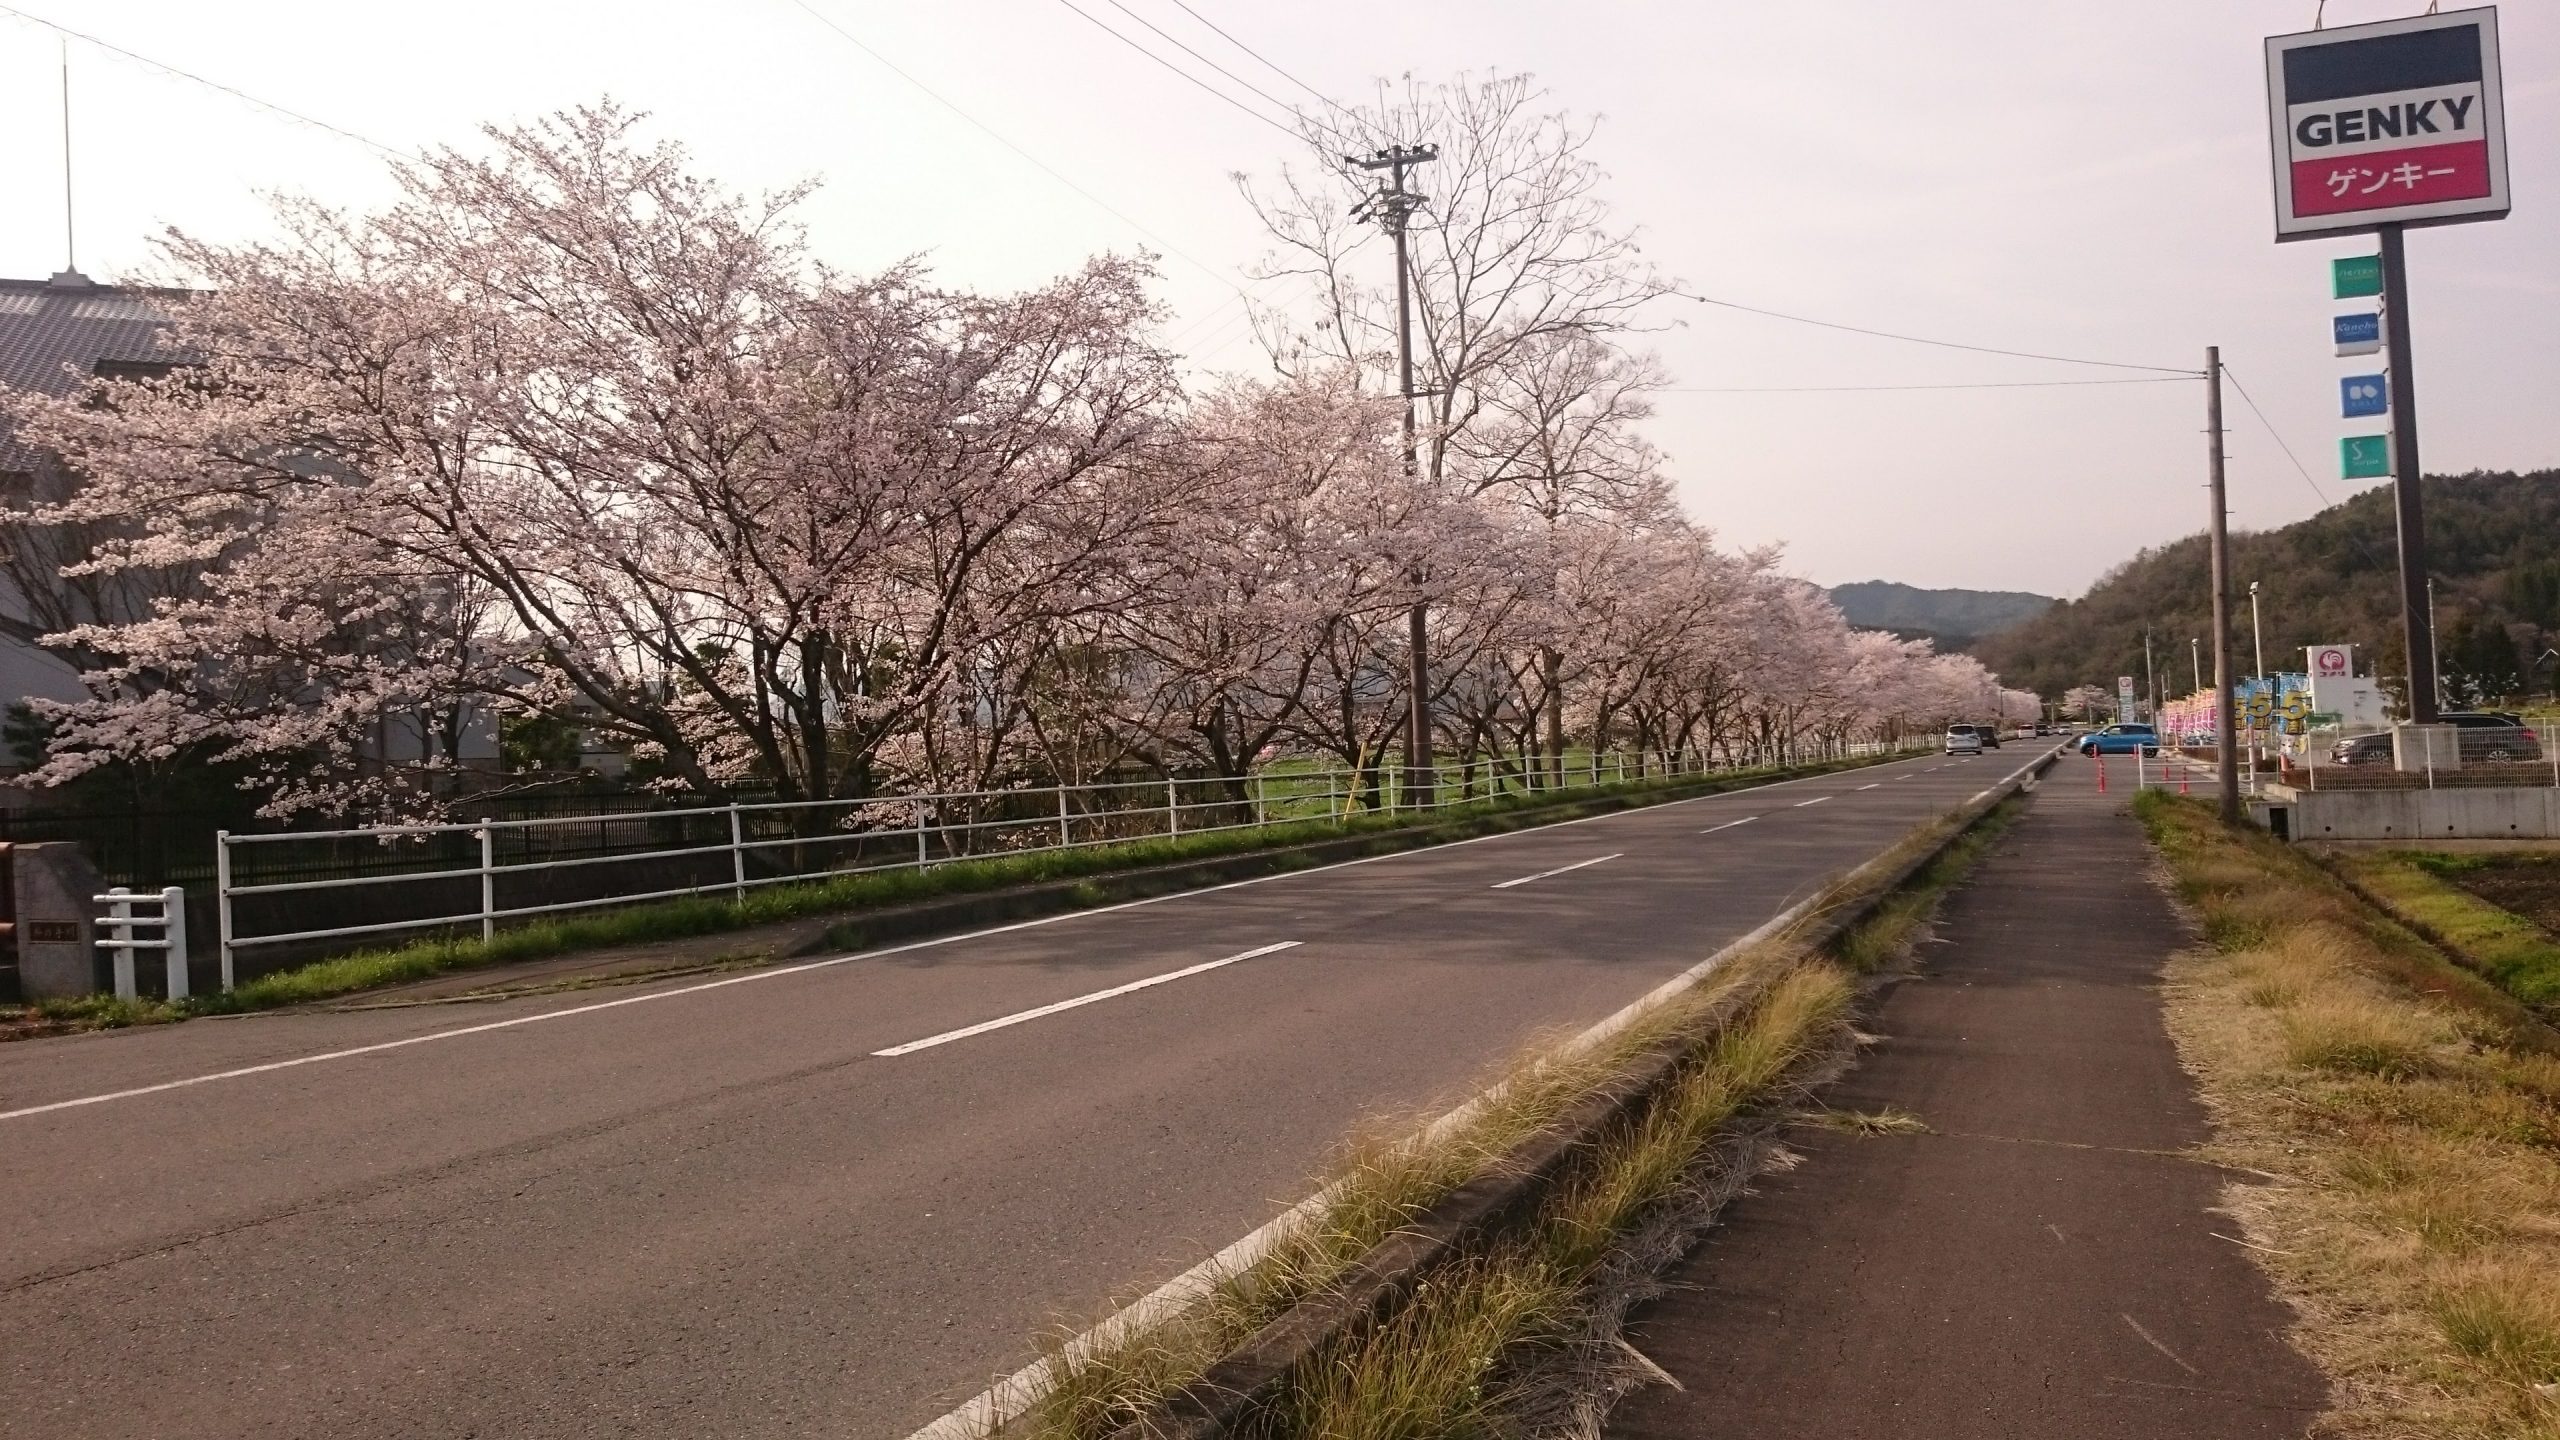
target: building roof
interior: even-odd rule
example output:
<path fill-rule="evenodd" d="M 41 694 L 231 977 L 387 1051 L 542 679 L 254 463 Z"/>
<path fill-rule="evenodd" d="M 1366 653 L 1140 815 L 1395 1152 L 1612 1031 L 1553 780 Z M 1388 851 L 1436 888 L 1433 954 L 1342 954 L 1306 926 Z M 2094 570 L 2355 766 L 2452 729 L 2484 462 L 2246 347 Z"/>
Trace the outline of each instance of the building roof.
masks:
<path fill-rule="evenodd" d="M 45 280 L 0 279 L 0 385 L 59 397 L 72 394 L 103 365 L 169 363 L 179 358 L 163 343 L 172 308 L 188 294 L 181 290 L 102 285 L 73 270 Z M 0 421 L 0 470 L 36 469 L 41 457 L 11 439 L 5 421 Z"/>

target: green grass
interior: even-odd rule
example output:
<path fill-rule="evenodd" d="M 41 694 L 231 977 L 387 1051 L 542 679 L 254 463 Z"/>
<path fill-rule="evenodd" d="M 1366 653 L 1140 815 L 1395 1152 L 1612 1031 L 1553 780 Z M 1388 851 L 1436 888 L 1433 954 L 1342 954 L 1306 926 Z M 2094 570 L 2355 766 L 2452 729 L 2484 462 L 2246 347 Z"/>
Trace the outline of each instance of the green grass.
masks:
<path fill-rule="evenodd" d="M 1902 757 L 1886 756 L 1791 767 L 1687 775 L 1501 796 L 1421 814 L 1380 810 L 1059 850 L 1029 851 L 751 889 L 743 902 L 713 894 L 512 924 L 488 940 L 456 934 L 361 950 L 254 978 L 231 990 L 176 1002 L 89 997 L 38 1002 L 26 1012 L 70 1028 L 109 1028 L 314 1003 L 451 973 L 610 947 L 707 936 L 839 912 L 858 913 L 927 900 L 1071 880 L 1094 882 L 1074 896 L 1078 904 L 1103 903 L 1114 897 L 1107 877 L 1183 863 L 1244 855 L 1352 836 L 1375 835 L 1384 843 L 1428 837 L 1434 831 L 1499 828 L 1534 822 L 1543 812 L 1622 799 L 1703 794 L 1791 776 L 1824 773 Z"/>
<path fill-rule="evenodd" d="M 1626 1238 L 1706 1205 L 1724 1144 L 1750 1115 L 1782 1115 L 1801 1102 L 1817 1057 L 1842 1052 L 1857 983 L 1841 944 L 1879 965 L 2013 817 L 2002 808 L 1899 888 L 1872 920 L 1850 929 L 1828 957 L 1807 954 L 1802 935 L 1781 936 L 1732 959 L 1696 990 L 1667 1002 L 1586 1054 L 1538 1048 L 1507 1069 L 1469 1124 L 1437 1132 L 1403 1121 L 1363 1131 L 1321 1179 L 1324 1203 L 1270 1255 L 1216 1282 L 1200 1303 L 1091 1347 L 1046 1346 L 1051 1385 L 1027 1413 L 1000 1430 L 1009 1440 L 1097 1440 L 1136 1423 L 1243 1340 L 1344 1275 L 1388 1235 L 1503 1159 L 1641 1053 L 1680 1046 L 1674 1076 L 1580 1155 L 1524 1221 L 1424 1275 L 1407 1301 L 1377 1320 L 1334 1337 L 1258 1401 L 1243 1431 L 1264 1440 L 1409 1440 L 1517 1435 L 1542 1386 L 1610 1340 L 1616 1321 L 1603 1292 L 1624 1295 L 1631 1260 Z M 1923 1133 L 1917 1118 L 1894 1112 L 1856 1119 L 1870 1133 Z M 1853 879 L 1812 908 L 1816 916 L 1860 900 Z M 1904 844 L 1933 843 L 1944 831 L 1928 830 Z"/>
<path fill-rule="evenodd" d="M 2234 1176 L 2221 1208 L 2295 1316 L 2288 1338 L 2330 1377 L 2329 1407 L 2311 1429 L 2344 1440 L 2437 1436 L 2471 1440 L 2553 1440 L 2560 1435 L 2560 1136 L 2560 1048 L 2525 1006 L 2411 934 L 2404 921 L 2307 857 L 2253 829 L 2222 827 L 2204 805 L 2146 793 L 2135 807 L 2217 945 L 2173 958 L 2163 989 L 2168 1027 L 2213 1119 L 2213 1138 L 2197 1155 Z M 2362 852 L 2351 860 L 2359 882 L 2369 866 L 2396 896 L 2421 899 L 2444 881 L 2400 857 Z"/>
<path fill-rule="evenodd" d="M 1831 946 L 1832 953 L 1859 975 L 1878 972 L 1899 959 L 1914 931 L 1933 913 L 1945 893 L 1966 875 L 2026 807 L 2024 796 L 2012 796 L 1993 808 L 1892 895 L 1887 897 Z"/>
<path fill-rule="evenodd" d="M 2339 855 L 2333 863 L 2398 917 L 2449 949 L 2463 962 L 2509 994 L 2546 1015 L 2560 1014 L 2560 942 L 2531 922 L 2467 892 L 2443 877 L 2478 869 L 2495 857 L 2424 852 L 2360 852 Z"/>

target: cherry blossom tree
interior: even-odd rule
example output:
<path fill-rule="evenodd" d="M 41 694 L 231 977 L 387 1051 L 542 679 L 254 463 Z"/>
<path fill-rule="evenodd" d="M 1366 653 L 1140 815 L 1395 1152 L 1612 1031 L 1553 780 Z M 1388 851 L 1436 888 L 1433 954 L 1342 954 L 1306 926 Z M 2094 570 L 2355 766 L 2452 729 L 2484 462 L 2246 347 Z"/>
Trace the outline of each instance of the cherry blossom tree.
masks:
<path fill-rule="evenodd" d="M 444 151 L 401 173 L 404 200 L 376 217 L 286 203 L 279 242 L 233 248 L 172 234 L 169 257 L 207 285 L 180 313 L 174 342 L 198 363 L 166 379 L 104 382 L 78 401 L 22 401 L 21 424 L 86 478 L 52 518 L 121 526 L 85 565 L 96 572 L 189 562 L 207 567 L 206 593 L 92 640 L 136 672 L 196 676 L 143 706 L 109 695 L 60 717 L 86 754 L 209 734 L 296 773 L 349 752 L 360 723 L 385 705 L 444 705 L 457 697 L 578 715 L 701 791 L 759 775 L 789 797 L 867 794 L 878 748 L 942 695 L 956 664 L 1027 627 L 1114 607 L 1163 529 L 1166 506 L 1138 474 L 1178 395 L 1167 358 L 1142 338 L 1155 319 L 1143 264 L 1104 257 L 1046 288 L 1005 298 L 938 290 L 912 265 L 852 279 L 813 266 L 787 216 L 800 191 L 746 201 L 689 175 L 674 147 L 633 145 L 635 117 L 607 106 L 491 135 L 492 156 Z M 362 781 L 325 762 L 316 777 L 286 782 L 280 803 L 342 803 Z"/>

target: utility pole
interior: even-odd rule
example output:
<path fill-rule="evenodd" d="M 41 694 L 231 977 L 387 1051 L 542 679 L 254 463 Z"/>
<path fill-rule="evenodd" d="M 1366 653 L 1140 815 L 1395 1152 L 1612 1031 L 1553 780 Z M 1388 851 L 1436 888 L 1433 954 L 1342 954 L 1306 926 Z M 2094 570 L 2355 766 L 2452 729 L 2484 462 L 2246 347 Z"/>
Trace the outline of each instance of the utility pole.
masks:
<path fill-rule="evenodd" d="M 1345 156 L 1347 162 L 1366 171 L 1388 170 L 1390 181 L 1364 202 L 1354 217 L 1379 223 L 1392 237 L 1396 273 L 1399 393 L 1404 403 L 1402 426 L 1402 467 L 1408 484 L 1418 483 L 1418 452 L 1411 325 L 1410 273 L 1407 244 L 1407 220 L 1428 198 L 1406 187 L 1407 170 L 1437 158 L 1436 145 L 1391 146 L 1365 157 Z M 1415 805 L 1417 796 L 1437 797 L 1436 787 L 1428 777 L 1432 769 L 1427 638 L 1427 603 L 1418 596 L 1409 612 L 1409 706 L 1403 794 L 1407 805 Z M 1423 578 L 1418 560 L 1410 577 L 1419 586 Z"/>
<path fill-rule="evenodd" d="M 2426 588 L 2427 565 L 2409 314 L 2407 274 L 2402 224 L 2386 223 L 2378 226 L 2383 282 L 2388 398 L 2393 424 L 2392 464 L 2405 639 L 2409 673 L 2410 724 L 2434 725 L 2439 717 L 2433 617 Z"/>
<path fill-rule="evenodd" d="M 2220 819 L 2228 826 L 2240 821 L 2236 732 L 2231 675 L 2229 611 L 2230 596 L 2221 377 L 2218 345 L 2206 347 L 2207 413 L 2209 444 L 2211 619 L 2215 641 L 2215 688 L 2217 760 Z"/>
<path fill-rule="evenodd" d="M 2156 726 L 2159 716 L 2160 694 L 2156 668 L 2154 661 L 2151 630 L 2145 629 L 2144 640 L 2145 681 L 2150 704 L 2148 719 Z"/>

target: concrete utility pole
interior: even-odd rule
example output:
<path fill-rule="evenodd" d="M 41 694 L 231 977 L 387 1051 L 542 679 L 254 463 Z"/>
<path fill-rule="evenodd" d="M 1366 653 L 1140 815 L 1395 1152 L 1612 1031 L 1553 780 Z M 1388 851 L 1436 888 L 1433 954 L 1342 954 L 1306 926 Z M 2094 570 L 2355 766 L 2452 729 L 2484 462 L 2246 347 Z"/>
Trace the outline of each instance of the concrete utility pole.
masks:
<path fill-rule="evenodd" d="M 2150 705 L 2148 719 L 2156 726 L 2159 714 L 2160 696 L 2159 686 L 2154 659 L 2151 633 L 2147 628 L 2144 634 L 2145 683 Z"/>
<path fill-rule="evenodd" d="M 1402 429 L 1402 465 L 1409 484 L 1418 479 L 1418 453 L 1411 326 L 1410 274 L 1407 245 L 1407 221 L 1428 197 L 1406 189 L 1407 169 L 1437 158 L 1436 145 L 1390 146 L 1365 157 L 1345 156 L 1347 162 L 1365 170 L 1387 170 L 1391 178 L 1354 215 L 1379 224 L 1392 238 L 1396 271 L 1399 392 L 1404 402 Z M 1409 713 L 1403 794 L 1406 805 L 1419 804 L 1415 797 L 1427 795 L 1436 801 L 1436 789 L 1429 777 L 1432 769 L 1426 603 L 1418 598 L 1409 612 Z M 1411 578 L 1419 585 L 1422 578 L 1418 564 Z"/>
<path fill-rule="evenodd" d="M 2378 226 L 2383 281 L 2388 397 L 2393 426 L 2392 464 L 2405 640 L 2409 677 L 2409 722 L 2422 725 L 2436 724 L 2439 715 L 2433 619 L 2426 586 L 2427 567 L 2418 434 L 2411 349 L 2407 275 L 2402 225 L 2390 222 Z"/>
<path fill-rule="evenodd" d="M 2235 718 L 2231 680 L 2229 609 L 2230 596 L 2221 377 L 2218 346 L 2209 346 L 2206 353 L 2207 411 L 2209 451 L 2211 611 L 2215 645 L 2215 686 L 2217 759 L 2220 819 L 2227 825 L 2236 825 L 2240 818 Z"/>

